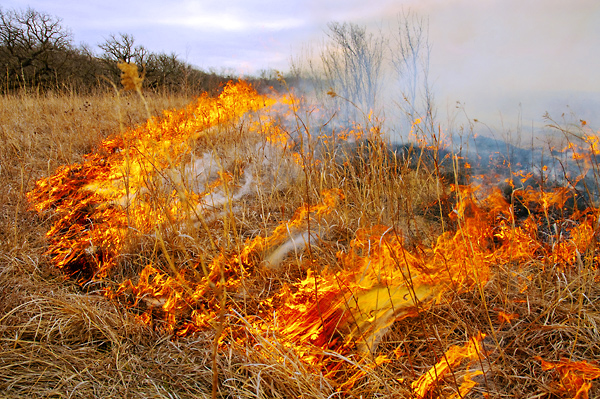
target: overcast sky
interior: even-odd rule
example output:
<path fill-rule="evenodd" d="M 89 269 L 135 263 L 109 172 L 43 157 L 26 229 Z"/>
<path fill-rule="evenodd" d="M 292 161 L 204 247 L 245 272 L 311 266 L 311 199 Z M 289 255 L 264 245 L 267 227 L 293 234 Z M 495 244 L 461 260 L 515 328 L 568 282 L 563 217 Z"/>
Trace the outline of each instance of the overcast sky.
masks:
<path fill-rule="evenodd" d="M 432 44 L 431 73 L 440 107 L 451 107 L 455 100 L 465 103 L 473 117 L 503 112 L 513 115 L 520 103 L 525 125 L 546 110 L 558 112 L 568 104 L 586 118 L 600 110 L 600 0 L 310 0 L 306 1 L 228 0 L 118 0 L 89 1 L 75 0 L 2 0 L 2 7 L 6 9 L 31 7 L 61 18 L 65 26 L 71 29 L 75 44 L 83 42 L 95 47 L 111 34 L 120 32 L 133 34 L 137 42 L 156 52 L 176 52 L 181 59 L 202 68 L 228 69 L 243 74 L 271 68 L 287 71 L 291 55 L 300 53 L 301 47 L 322 41 L 328 21 L 353 22 L 381 27 L 389 26 L 403 9 L 410 9 L 429 19 L 430 25 L 429 37 Z"/>

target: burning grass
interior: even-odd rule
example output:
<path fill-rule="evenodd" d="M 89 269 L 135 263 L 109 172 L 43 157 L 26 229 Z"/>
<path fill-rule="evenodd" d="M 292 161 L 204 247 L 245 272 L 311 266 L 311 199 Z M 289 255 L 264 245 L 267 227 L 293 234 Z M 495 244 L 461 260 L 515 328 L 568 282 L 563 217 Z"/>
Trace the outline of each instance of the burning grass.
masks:
<path fill-rule="evenodd" d="M 111 111 L 88 118 L 86 105 L 101 102 L 101 98 L 61 101 L 77 113 L 73 120 L 50 98 L 37 98 L 44 111 L 30 117 L 20 111 L 3 117 L 3 133 L 12 145 L 3 148 L 2 178 L 8 188 L 2 222 L 1 314 L 2 346 L 0 388 L 9 396 L 290 397 L 372 396 L 429 398 L 472 397 L 593 397 L 598 391 L 600 349 L 598 299 L 597 209 L 571 186 L 554 189 L 519 187 L 509 180 L 510 190 L 465 184 L 456 158 L 422 146 L 411 147 L 401 156 L 392 154 L 376 125 L 368 120 L 352 129 L 333 126 L 323 111 L 290 94 L 261 96 L 245 83 L 227 85 L 219 97 L 203 96 L 187 105 L 121 131 Z M 594 148 L 578 151 L 574 159 L 594 169 Z M 4 102 L 25 108 L 35 97 L 3 98 Z M 71 130 L 77 133 L 67 149 L 57 139 Z M 105 131 L 98 131 L 102 123 L 114 124 Z"/>

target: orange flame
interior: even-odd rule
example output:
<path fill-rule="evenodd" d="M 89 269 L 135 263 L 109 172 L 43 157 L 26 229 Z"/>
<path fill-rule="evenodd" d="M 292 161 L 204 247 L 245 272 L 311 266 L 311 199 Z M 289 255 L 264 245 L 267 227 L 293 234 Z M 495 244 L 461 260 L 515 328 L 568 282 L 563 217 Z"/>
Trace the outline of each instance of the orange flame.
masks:
<path fill-rule="evenodd" d="M 411 385 L 414 393 L 417 398 L 425 398 L 437 385 L 440 380 L 447 374 L 451 372 L 465 360 L 468 360 L 470 365 L 481 360 L 484 356 L 482 352 L 481 342 L 486 335 L 480 333 L 471 340 L 464 347 L 453 346 L 446 352 L 441 360 L 431 368 L 428 372 L 424 374 Z M 470 379 L 476 375 L 483 373 L 479 371 L 465 375 L 463 384 L 459 387 L 460 397 L 462 397 L 469 392 L 472 387 L 477 384 Z"/>
<path fill-rule="evenodd" d="M 165 181 L 165 170 L 170 170 L 192 151 L 194 140 L 200 139 L 210 127 L 237 118 L 249 111 L 272 105 L 276 101 L 258 95 L 247 83 L 228 84 L 220 96 L 214 100 L 205 95 L 182 111 L 167 111 L 162 118 L 152 119 L 138 129 L 125 132 L 123 136 L 105 140 L 96 153 L 88 155 L 84 163 L 60 168 L 52 177 L 38 181 L 35 188 L 27 196 L 34 209 L 40 213 L 51 208 L 59 215 L 59 219 L 47 233 L 50 243 L 49 254 L 54 264 L 82 281 L 104 277 L 114 265 L 116 257 L 122 250 L 129 233 L 134 230 L 146 235 L 162 222 L 182 220 L 189 209 L 197 206 L 199 197 L 174 184 L 172 189 Z M 154 195 L 156 190 L 166 190 L 166 196 Z M 167 200 L 157 204 L 155 200 L 164 196 Z"/>
<path fill-rule="evenodd" d="M 588 393 L 591 386 L 591 381 L 600 378 L 600 367 L 585 361 L 572 361 L 568 359 L 562 359 L 557 362 L 552 362 L 546 361 L 539 357 L 535 358 L 541 362 L 542 369 L 546 371 L 555 369 L 560 376 L 560 386 L 561 390 L 570 395 L 575 399 L 589 399 Z"/>
<path fill-rule="evenodd" d="M 156 249 L 163 245 L 164 263 L 148 261 L 138 275 L 104 291 L 108 297 L 121 299 L 139 313 L 139 319 L 148 324 L 160 321 L 165 329 L 181 337 L 213 326 L 218 314 L 236 307 L 235 295 L 243 296 L 244 279 L 266 266 L 277 266 L 291 250 L 320 240 L 320 226 L 336 216 L 332 213 L 344 200 L 344 193 L 338 189 L 323 190 L 320 203 L 300 206 L 289 220 L 285 220 L 233 248 L 223 248 L 211 241 L 215 254 L 193 256 L 184 268 L 168 256 L 160 231 L 177 229 L 191 221 L 206 224 L 208 215 L 237 196 L 228 191 L 243 185 L 241 176 L 247 171 L 242 164 L 228 170 L 221 167 L 213 178 L 204 178 L 196 191 L 184 182 L 186 170 L 196 167 L 204 174 L 204 163 L 217 162 L 211 157 L 191 159 L 196 141 L 215 139 L 210 130 L 252 112 L 275 106 L 276 99 L 258 95 L 247 83 L 229 84 L 217 99 L 203 96 L 184 110 L 167 112 L 163 117 L 150 120 L 143 126 L 102 142 L 98 151 L 88 156 L 83 163 L 60 168 L 52 177 L 38 181 L 28 198 L 37 212 L 53 210 L 58 216 L 47 234 L 52 263 L 83 282 L 107 277 L 134 237 L 154 237 Z M 328 264 L 315 257 L 305 264 L 305 277 L 291 282 L 262 300 L 255 308 L 242 315 L 254 330 L 274 332 L 287 345 L 292 346 L 306 363 L 324 368 L 327 376 L 345 375 L 340 391 L 352 386 L 371 370 L 390 360 L 377 353 L 377 345 L 392 323 L 406 319 L 434 306 L 444 295 L 484 288 L 497 264 L 516 268 L 533 259 L 564 265 L 598 264 L 598 257 L 593 250 L 598 222 L 596 208 L 572 212 L 569 224 L 557 228 L 553 214 L 563 210 L 571 194 L 566 188 L 546 191 L 521 190 L 509 201 L 498 189 L 485 193 L 480 186 L 452 185 L 453 201 L 449 226 L 432 244 L 409 247 L 401 230 L 394 226 L 374 225 L 357 231 L 346 249 L 337 253 L 335 264 Z M 426 398 L 447 374 L 454 371 L 465 360 L 471 364 L 483 357 L 481 343 L 485 335 L 479 334 L 463 347 L 452 346 L 432 368 L 411 384 L 416 397 Z M 250 124 L 250 130 L 261 134 L 265 142 L 287 156 L 295 166 L 317 161 L 291 150 L 295 143 L 273 118 L 260 114 Z M 544 369 L 555 368 L 562 375 L 563 385 L 584 399 L 591 380 L 600 373 L 595 365 L 541 362 Z M 471 379 L 482 370 L 465 373 L 457 394 L 464 395 L 477 384 Z M 519 316 L 498 310 L 498 323 L 509 323 Z M 359 129 L 344 133 L 353 139 L 360 136 Z M 279 103 L 297 106 L 289 97 Z M 526 218 L 516 211 L 517 206 L 525 210 Z M 233 340 L 244 334 L 232 330 Z M 597 141 L 589 140 L 590 147 L 597 148 Z M 526 181 L 528 174 L 515 174 Z M 331 357 L 332 350 L 341 356 Z"/>

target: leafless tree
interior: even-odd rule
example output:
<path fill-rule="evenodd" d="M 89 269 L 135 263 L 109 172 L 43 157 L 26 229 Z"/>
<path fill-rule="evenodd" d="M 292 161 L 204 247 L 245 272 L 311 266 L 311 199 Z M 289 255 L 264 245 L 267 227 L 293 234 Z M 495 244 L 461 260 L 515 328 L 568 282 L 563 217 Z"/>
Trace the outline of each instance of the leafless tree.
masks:
<path fill-rule="evenodd" d="M 150 87 L 157 89 L 161 87 L 167 89 L 173 90 L 179 87 L 184 88 L 188 84 L 187 79 L 190 72 L 190 67 L 179 59 L 175 53 L 165 54 L 167 53 L 153 53 L 148 56 L 145 66 L 147 83 Z"/>
<path fill-rule="evenodd" d="M 333 22 L 328 25 L 329 44 L 321 54 L 321 60 L 324 68 L 325 80 L 337 95 L 350 102 L 364 114 L 375 109 L 381 86 L 381 73 L 385 48 L 385 41 L 382 36 L 369 33 L 365 27 L 352 23 L 341 23 Z M 355 116 L 351 111 L 349 117 Z"/>
<path fill-rule="evenodd" d="M 419 117 L 428 129 L 433 128 L 436 115 L 432 88 L 429 79 L 430 57 L 432 48 L 428 34 L 428 21 L 422 17 L 410 12 L 404 12 L 398 16 L 397 34 L 391 45 L 391 63 L 396 73 L 399 84 L 399 97 L 395 99 L 402 113 L 407 116 L 409 124 Z"/>
<path fill-rule="evenodd" d="M 23 11 L 11 10 L 5 11 L 0 8 L 0 61 L 4 67 L 7 78 L 7 85 L 47 85 L 53 81 L 57 81 L 62 69 L 72 50 L 70 31 L 61 25 L 61 20 L 45 13 L 29 8 Z"/>
<path fill-rule="evenodd" d="M 206 91 L 216 94 L 227 80 L 235 79 L 233 75 L 225 76 L 215 72 L 204 72 L 180 60 L 175 53 L 152 53 L 142 45 L 138 45 L 132 35 L 124 33 L 112 34 L 99 46 L 103 52 L 98 56 L 86 43 L 75 47 L 69 30 L 62 26 L 61 20 L 46 13 L 29 8 L 23 11 L 15 10 L 5 10 L 0 7 L 0 92 L 7 92 L 34 87 L 38 90 L 76 90 L 80 92 L 93 91 L 100 85 L 109 85 L 108 81 L 120 82 L 120 71 L 117 67 L 117 61 L 133 62 L 142 68 L 147 68 L 145 86 L 155 90 L 166 90 L 193 94 Z"/>
<path fill-rule="evenodd" d="M 358 121 L 372 110 L 376 117 L 381 117 L 378 123 L 385 121 L 388 132 L 392 130 L 402 133 L 410 130 L 411 123 L 419 117 L 423 123 L 418 128 L 427 127 L 427 133 L 433 132 L 436 115 L 433 92 L 429 76 L 431 46 L 428 36 L 428 21 L 411 12 L 404 12 L 397 17 L 396 24 L 388 30 L 370 30 L 366 27 L 353 23 L 329 23 L 326 35 L 326 41 L 316 58 L 311 54 L 310 49 L 305 50 L 305 56 L 292 60 L 292 76 L 314 88 L 318 99 L 322 101 L 325 93 L 332 89 L 336 95 L 334 99 L 336 108 L 341 110 L 346 118 Z"/>
<path fill-rule="evenodd" d="M 145 62 L 148 55 L 148 51 L 143 46 L 135 44 L 135 39 L 133 35 L 125 33 L 121 33 L 117 34 L 110 34 L 104 43 L 99 44 L 98 47 L 103 50 L 102 58 L 114 62 L 121 62 L 142 64 Z"/>
<path fill-rule="evenodd" d="M 104 52 L 100 55 L 100 59 L 104 62 L 106 70 L 106 77 L 113 81 L 118 81 L 121 73 L 117 65 L 120 62 L 132 63 L 137 64 L 140 69 L 145 68 L 147 62 L 150 55 L 149 51 L 143 45 L 136 45 L 135 39 L 133 35 L 126 33 L 121 33 L 115 34 L 113 33 L 102 43 L 97 46 Z"/>

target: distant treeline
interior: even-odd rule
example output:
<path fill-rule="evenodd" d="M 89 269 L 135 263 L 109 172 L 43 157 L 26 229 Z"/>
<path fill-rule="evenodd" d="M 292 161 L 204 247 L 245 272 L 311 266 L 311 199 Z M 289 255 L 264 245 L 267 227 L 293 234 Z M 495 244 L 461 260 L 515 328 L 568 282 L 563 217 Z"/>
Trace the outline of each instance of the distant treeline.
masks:
<path fill-rule="evenodd" d="M 200 70 L 179 59 L 176 53 L 152 53 L 146 47 L 136 44 L 133 36 L 125 33 L 112 34 L 99 46 L 102 54 L 95 54 L 87 44 L 74 45 L 70 30 L 62 25 L 60 18 L 29 8 L 25 10 L 4 10 L 0 8 L 0 92 L 7 93 L 23 90 L 32 90 L 43 92 L 50 90 L 66 90 L 85 93 L 112 86 L 111 82 L 118 85 L 121 73 L 116 64 L 121 61 L 137 64 L 145 76 L 143 89 L 154 91 L 193 94 L 204 92 L 215 93 L 225 82 L 239 78 L 231 73 L 221 73 Z M 257 86 L 262 87 L 278 84 L 274 72 L 265 72 L 259 77 L 249 79 Z"/>

